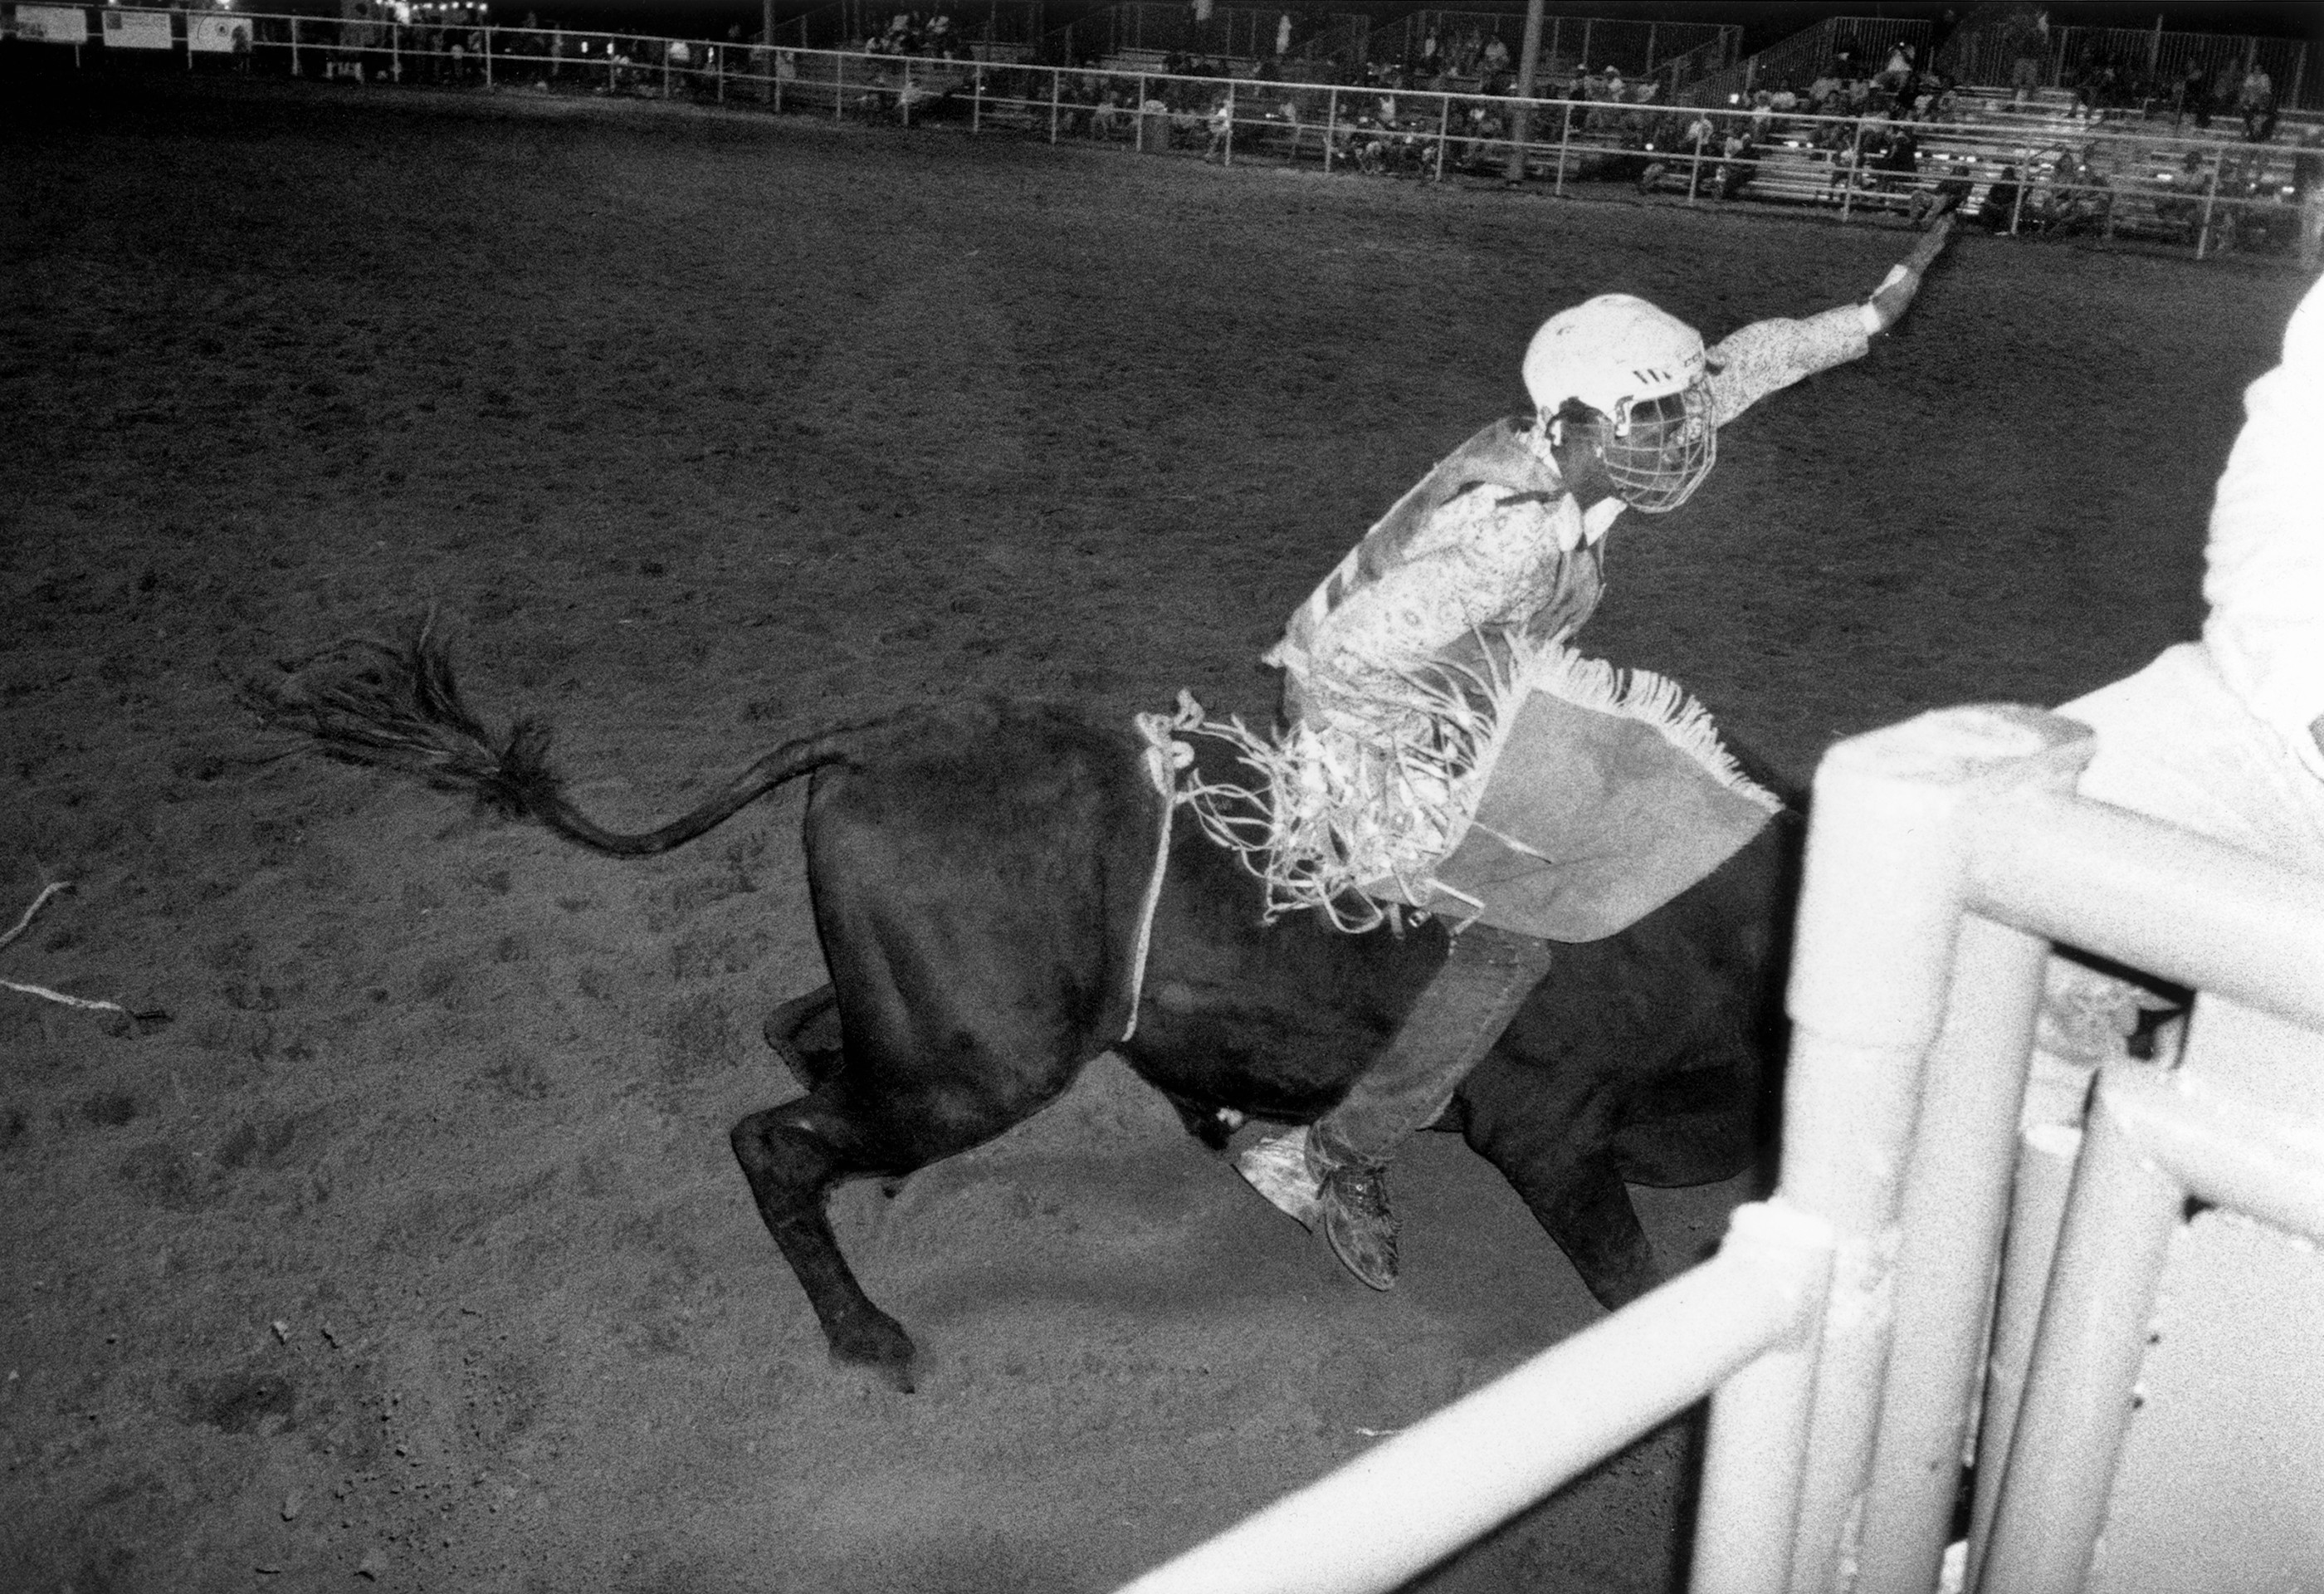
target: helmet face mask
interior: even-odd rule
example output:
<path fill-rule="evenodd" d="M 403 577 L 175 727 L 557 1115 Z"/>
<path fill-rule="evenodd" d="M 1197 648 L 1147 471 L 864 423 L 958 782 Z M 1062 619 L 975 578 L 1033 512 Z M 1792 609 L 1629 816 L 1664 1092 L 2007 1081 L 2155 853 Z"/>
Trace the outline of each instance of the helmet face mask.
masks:
<path fill-rule="evenodd" d="M 1701 337 L 1692 328 L 1646 301 L 1628 295 L 1609 293 L 1551 317 L 1536 333 L 1525 357 L 1524 378 L 1547 432 L 1561 430 L 1560 414 L 1577 403 L 1601 416 L 1592 441 L 1622 501 L 1647 514 L 1674 510 L 1701 486 L 1716 457 L 1716 430 L 1707 383 L 1708 363 Z"/>
<path fill-rule="evenodd" d="M 1681 505 L 1705 479 L 1716 458 L 1716 432 L 1707 385 L 1699 379 L 1679 393 L 1632 402 L 1600 434 L 1600 456 L 1620 497 L 1643 513 L 1665 513 Z"/>

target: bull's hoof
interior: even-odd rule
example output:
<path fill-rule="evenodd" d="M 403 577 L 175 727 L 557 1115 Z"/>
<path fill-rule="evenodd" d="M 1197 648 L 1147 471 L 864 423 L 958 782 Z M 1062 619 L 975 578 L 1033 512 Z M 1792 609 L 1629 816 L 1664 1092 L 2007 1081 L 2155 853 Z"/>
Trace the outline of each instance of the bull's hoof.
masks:
<path fill-rule="evenodd" d="M 869 1371 L 899 1393 L 915 1392 L 913 1366 L 918 1349 L 907 1332 L 893 1320 L 876 1309 L 829 1326 L 826 1332 L 834 1364 Z"/>

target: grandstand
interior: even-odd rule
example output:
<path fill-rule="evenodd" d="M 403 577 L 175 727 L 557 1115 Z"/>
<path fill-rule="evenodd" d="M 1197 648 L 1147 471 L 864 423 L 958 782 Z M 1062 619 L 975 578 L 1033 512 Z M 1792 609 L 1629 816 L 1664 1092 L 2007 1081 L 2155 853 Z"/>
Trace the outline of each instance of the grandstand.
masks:
<path fill-rule="evenodd" d="M 1564 192 L 1635 192 L 1692 204 L 1734 200 L 1820 209 L 1840 218 L 1922 211 L 1941 190 L 1973 222 L 2014 234 L 2085 234 L 2193 248 L 2292 252 L 2305 197 L 2324 187 L 2324 83 L 2301 41 L 2167 31 L 2034 27 L 2019 14 L 1978 14 L 1948 37 L 1922 19 L 1837 16 L 1744 58 L 1737 28 L 1625 18 L 1553 17 L 1542 40 L 1537 97 L 1521 106 L 1508 97 L 1523 22 L 1517 10 L 1415 10 L 1385 23 L 1351 12 L 1216 5 L 1198 23 L 1191 5 L 1135 0 L 1047 29 L 1041 0 L 971 0 L 930 10 L 945 26 L 896 34 L 893 6 L 841 0 L 798 14 L 751 45 L 493 26 L 466 29 L 465 58 L 440 27 L 397 23 L 392 7 L 351 23 L 330 0 L 327 11 L 236 13 L 251 28 L 249 61 L 206 50 L 189 23 L 171 35 L 189 70 L 230 70 L 392 85 L 506 87 L 759 107 L 769 110 L 1110 142 L 1145 152 L 1210 146 L 1204 119 L 1226 112 L 1225 162 L 1319 162 L 1325 171 L 1501 181 L 1516 171 Z M 61 52 L 53 29 L 90 14 L 74 7 L 0 5 L 10 61 L 133 70 L 130 56 L 91 28 Z M 1907 122 L 1892 119 L 1893 87 L 1876 80 L 1899 48 L 1931 64 Z M 2265 71 L 2280 103 L 2251 139 L 2230 107 L 2245 72 Z M 1526 111 L 1523 150 L 1508 142 Z"/>

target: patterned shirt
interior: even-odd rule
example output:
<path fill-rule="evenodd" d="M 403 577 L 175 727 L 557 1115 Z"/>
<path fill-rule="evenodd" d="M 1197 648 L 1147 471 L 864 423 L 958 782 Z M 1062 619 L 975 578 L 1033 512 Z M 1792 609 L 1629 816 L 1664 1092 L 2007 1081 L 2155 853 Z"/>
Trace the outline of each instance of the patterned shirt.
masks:
<path fill-rule="evenodd" d="M 1374 525 L 1293 616 L 1264 662 L 1288 669 L 1304 697 L 1321 690 L 1364 694 L 1367 679 L 1397 678 L 1428 662 L 1473 631 L 1516 626 L 1540 637 L 1579 627 L 1594 610 L 1602 593 L 1602 538 L 1624 506 L 1618 497 L 1582 505 L 1568 489 L 1544 439 L 1529 420 L 1503 420 L 1480 430 L 1439 463 Z M 1723 424 L 1770 393 L 1864 354 L 1869 343 L 1861 308 L 1850 305 L 1803 320 L 1770 320 L 1743 328 L 1708 351 L 1713 423 Z"/>

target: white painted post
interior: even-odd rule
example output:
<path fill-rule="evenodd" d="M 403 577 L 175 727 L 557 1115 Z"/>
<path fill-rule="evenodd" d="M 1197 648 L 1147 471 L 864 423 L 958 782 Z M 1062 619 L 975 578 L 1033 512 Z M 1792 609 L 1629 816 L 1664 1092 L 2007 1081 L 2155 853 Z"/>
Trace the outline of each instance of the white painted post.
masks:
<path fill-rule="evenodd" d="M 898 103 L 900 122 L 907 127 L 910 125 L 911 80 L 910 76 L 911 68 L 909 56 L 901 59 L 902 86 Z"/>
<path fill-rule="evenodd" d="M 1784 1096 L 1785 1160 L 1779 1198 L 1832 1223 L 1839 1236 L 1792 1561 L 1795 1589 L 1837 1589 L 1857 1551 L 1892 1337 L 1897 1229 L 1926 1061 L 1941 1032 L 1968 885 L 1961 818 L 1971 799 L 2039 789 L 2067 790 L 2089 755 L 2091 734 L 2072 723 L 2025 709 L 1991 707 L 1937 713 L 1839 744 L 1819 767 L 1787 1007 L 1795 1022 Z"/>
<path fill-rule="evenodd" d="M 484 83 L 488 89 L 493 87 L 493 30 L 488 26 L 482 30 Z"/>
<path fill-rule="evenodd" d="M 1336 113 L 1337 86 L 1333 85 L 1327 92 L 1327 116 L 1324 147 L 1324 170 L 1327 174 L 1333 170 L 1334 146 L 1336 133 Z"/>
<path fill-rule="evenodd" d="M 1976 1470 L 1965 1588 L 1976 1589 L 2004 1482 L 2004 1466 L 2015 1430 L 2070 1182 L 2082 1140 L 2081 1129 L 2053 1122 L 2037 1122 L 2023 1130 L 1998 1288 L 1979 1419 L 1978 1450 L 1989 1462 Z"/>
<path fill-rule="evenodd" d="M 1821 1302 L 1829 1289 L 1833 1233 L 1830 1226 L 1775 1200 L 1737 1209 L 1719 1256 L 1753 1268 L 1803 1276 L 1805 1316 L 1795 1334 L 1735 1374 L 1714 1393 L 1702 1470 L 1691 1587 L 1703 1594 L 1784 1594 L 1789 1586 L 1793 1524 L 1803 1474 L 1821 1330 Z"/>
<path fill-rule="evenodd" d="M 2089 1120 L 2003 1482 L 1998 1515 L 1982 1569 L 1987 1587 L 2029 1594 L 2081 1590 L 2104 1514 L 2163 1265 L 2189 1193 L 2180 1181 L 2157 1167 L 2113 1111 L 2102 1085 Z"/>
<path fill-rule="evenodd" d="M 1435 154 L 1434 181 L 1439 183 L 1443 181 L 1445 147 L 1449 138 L 1449 122 L 1450 95 L 1440 96 L 1440 132 Z"/>
<path fill-rule="evenodd" d="M 1563 190 L 1563 181 L 1567 166 L 1573 108 L 1572 103 L 1567 103 L 1562 118 L 1560 145 L 1557 170 L 1554 184 L 1554 193 L 1562 197 Z"/>
<path fill-rule="evenodd" d="M 845 53 L 842 51 L 834 51 L 832 57 L 835 66 L 834 121 L 841 120 L 844 113 L 844 82 Z"/>
<path fill-rule="evenodd" d="M 1944 1024 L 1930 1056 L 1900 1218 L 1902 1236 L 1895 1289 L 1895 1339 L 1890 1350 L 1857 1577 L 1864 1589 L 1934 1589 L 1947 1542 L 1989 1322 L 1989 1310 L 2009 1207 L 2015 1150 L 2049 945 L 2046 941 L 1973 915 L 1962 920 Z"/>
<path fill-rule="evenodd" d="M 1228 83 L 1226 104 L 1227 119 L 1226 138 L 1222 165 L 1231 168 L 1232 161 L 1235 125 L 1235 92 L 1233 80 L 1230 79 Z"/>
<path fill-rule="evenodd" d="M 1054 145 L 1058 140 L 1059 105 L 1061 95 L 1062 70 L 1052 69 L 1052 89 L 1050 125 L 1050 141 Z"/>

